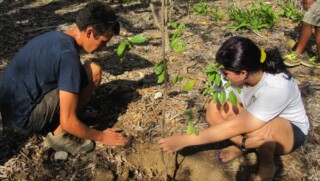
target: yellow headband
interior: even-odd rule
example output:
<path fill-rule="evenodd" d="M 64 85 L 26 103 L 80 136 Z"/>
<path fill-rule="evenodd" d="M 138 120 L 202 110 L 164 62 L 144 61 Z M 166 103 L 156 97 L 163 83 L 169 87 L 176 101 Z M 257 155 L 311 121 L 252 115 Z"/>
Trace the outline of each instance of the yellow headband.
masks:
<path fill-rule="evenodd" d="M 263 51 L 265 50 L 261 48 L 260 50 L 261 52 L 260 63 L 264 63 L 266 59 L 266 55 L 267 56 L 265 51 Z"/>

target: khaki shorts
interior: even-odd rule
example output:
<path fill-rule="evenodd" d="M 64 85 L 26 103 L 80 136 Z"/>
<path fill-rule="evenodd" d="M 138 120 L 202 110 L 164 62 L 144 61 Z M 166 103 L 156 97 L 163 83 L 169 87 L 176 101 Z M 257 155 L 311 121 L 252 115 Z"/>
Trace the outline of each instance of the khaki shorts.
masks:
<path fill-rule="evenodd" d="M 60 120 L 60 108 L 59 95 L 59 91 L 58 89 L 54 89 L 46 94 L 43 98 L 40 103 L 38 103 L 31 113 L 29 120 L 30 124 L 26 131 L 28 133 L 34 132 L 35 133 L 46 134 L 49 132 L 53 131 L 57 128 L 60 123 L 59 118 Z"/>
<path fill-rule="evenodd" d="M 320 27 L 320 0 L 316 0 L 318 1 L 315 1 L 308 11 L 305 14 L 302 21 L 308 24 L 318 27 Z"/>

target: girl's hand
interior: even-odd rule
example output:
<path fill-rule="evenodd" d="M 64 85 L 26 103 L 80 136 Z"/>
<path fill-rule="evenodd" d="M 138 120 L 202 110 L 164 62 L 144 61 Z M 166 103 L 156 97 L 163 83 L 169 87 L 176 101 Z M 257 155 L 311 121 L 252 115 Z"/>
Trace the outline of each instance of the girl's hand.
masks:
<path fill-rule="evenodd" d="M 265 143 L 271 141 L 273 141 L 272 135 L 273 137 L 273 132 L 270 127 L 269 127 L 263 135 L 257 136 L 248 137 L 246 141 L 245 145 L 247 149 L 255 149 L 260 147 Z"/>

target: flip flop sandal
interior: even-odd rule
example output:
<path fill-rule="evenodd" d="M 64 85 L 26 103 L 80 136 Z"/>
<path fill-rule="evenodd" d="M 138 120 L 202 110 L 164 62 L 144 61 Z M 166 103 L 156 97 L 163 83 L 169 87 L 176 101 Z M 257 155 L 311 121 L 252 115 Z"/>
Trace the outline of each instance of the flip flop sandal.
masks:
<path fill-rule="evenodd" d="M 223 150 L 217 150 L 215 156 L 217 161 L 222 164 L 223 163 L 224 163 L 220 157 L 220 155 L 222 151 Z"/>

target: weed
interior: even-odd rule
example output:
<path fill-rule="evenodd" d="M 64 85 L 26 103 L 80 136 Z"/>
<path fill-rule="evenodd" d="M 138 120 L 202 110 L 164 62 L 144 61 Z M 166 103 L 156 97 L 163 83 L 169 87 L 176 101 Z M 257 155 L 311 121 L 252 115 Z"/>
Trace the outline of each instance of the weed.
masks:
<path fill-rule="evenodd" d="M 253 4 L 251 8 L 244 9 L 233 6 L 229 9 L 230 14 L 230 18 L 236 22 L 237 24 L 234 30 L 235 31 L 244 28 L 250 29 L 256 33 L 258 33 L 260 29 L 265 28 L 269 28 L 273 26 L 279 19 L 280 18 L 280 14 L 275 12 L 271 6 L 262 1 L 261 1 L 257 4 L 257 3 Z"/>
<path fill-rule="evenodd" d="M 283 13 L 282 11 L 282 16 L 283 16 L 296 22 L 299 21 L 301 21 L 303 17 L 303 14 L 300 12 L 298 10 L 295 3 L 291 0 L 287 0 L 289 1 L 286 3 L 279 3 L 279 5 L 282 9 Z"/>
<path fill-rule="evenodd" d="M 192 9 L 193 12 L 197 15 L 206 15 L 210 12 L 210 8 L 208 4 L 206 3 L 205 3 L 201 0 L 199 3 L 194 5 Z"/>
<path fill-rule="evenodd" d="M 219 11 L 217 6 L 213 7 L 211 12 L 210 15 L 213 19 L 213 20 L 217 22 L 217 21 L 221 21 L 225 16 L 225 14 L 220 12 Z"/>

